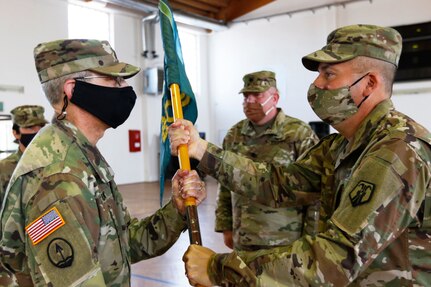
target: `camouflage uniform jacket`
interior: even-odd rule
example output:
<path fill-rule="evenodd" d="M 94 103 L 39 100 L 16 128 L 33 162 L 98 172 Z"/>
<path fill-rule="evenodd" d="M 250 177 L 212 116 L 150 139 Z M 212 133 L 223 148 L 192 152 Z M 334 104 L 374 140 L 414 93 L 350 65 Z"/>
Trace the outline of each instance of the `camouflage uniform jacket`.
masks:
<path fill-rule="evenodd" d="M 248 250 L 257 247 L 285 245 L 300 237 L 302 232 L 305 207 L 300 206 L 276 208 L 269 207 L 250 200 L 243 196 L 231 192 L 220 184 L 219 189 L 216 213 L 215 230 L 219 232 L 226 230 L 233 230 L 234 247 L 238 250 Z M 239 122 L 230 129 L 224 139 L 223 149 L 242 154 L 255 161 L 271 162 L 278 165 L 286 165 L 294 161 L 305 151 L 319 141 L 310 127 L 302 121 L 285 115 L 280 108 L 273 124 L 259 134 L 247 118 Z"/>
<path fill-rule="evenodd" d="M 321 193 L 323 224 L 321 231 L 315 236 L 303 236 L 289 246 L 251 252 L 234 252 L 230 254 L 218 254 L 212 257 L 209 267 L 209 276 L 214 283 L 220 283 L 223 278 L 240 286 L 347 286 L 429 286 L 431 278 L 431 134 L 424 128 L 406 116 L 394 110 L 390 99 L 378 105 L 363 122 L 350 142 L 340 135 L 334 134 L 324 138 L 306 154 L 295 163 L 284 167 L 258 163 L 210 145 L 200 163 L 200 168 L 216 178 L 230 189 L 264 204 L 272 206 L 282 206 L 309 200 L 312 195 Z"/>
<path fill-rule="evenodd" d="M 18 150 L 12 154 L 0 161 L 0 206 L 2 205 L 4 198 L 3 199 L 8 184 L 15 169 L 22 155 L 21 151 L 18 147 Z M 0 264 L 0 286 L 16 286 L 16 283 L 13 274 Z"/>
<path fill-rule="evenodd" d="M 12 178 L 1 219 L 3 233 L 0 248 L 2 259 L 17 275 L 21 285 L 29 286 L 130 286 L 131 263 L 162 254 L 175 242 L 186 225 L 184 218 L 179 215 L 171 202 L 151 216 L 142 220 L 131 218 L 113 179 L 113 172 L 97 148 L 89 143 L 83 134 L 71 123 L 54 120 L 53 124 L 41 130 L 26 150 Z M 49 229 L 54 231 L 45 238 L 37 241 L 39 234 L 47 234 L 41 227 L 38 234 L 33 227 L 37 224 L 47 227 L 51 220 L 64 221 L 64 225 Z"/>
<path fill-rule="evenodd" d="M 15 169 L 22 155 L 22 153 L 18 147 L 18 150 L 12 154 L 0 161 L 0 207 L 2 203 L 5 191 L 10 180 L 13 172 Z"/>

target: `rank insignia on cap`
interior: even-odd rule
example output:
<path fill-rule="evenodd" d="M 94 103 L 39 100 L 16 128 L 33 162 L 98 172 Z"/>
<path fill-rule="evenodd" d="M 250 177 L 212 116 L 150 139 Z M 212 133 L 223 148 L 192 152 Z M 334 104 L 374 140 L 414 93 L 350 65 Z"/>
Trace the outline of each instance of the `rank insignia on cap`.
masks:
<path fill-rule="evenodd" d="M 26 227 L 26 231 L 32 242 L 34 246 L 35 245 L 42 241 L 42 240 L 65 224 L 65 222 L 56 207 L 53 207 L 35 220 Z"/>
<path fill-rule="evenodd" d="M 269 86 L 270 85 L 269 81 L 265 80 L 260 80 L 259 82 L 258 80 L 258 85 L 263 86 Z"/>
<path fill-rule="evenodd" d="M 352 205 L 354 207 L 364 204 L 370 201 L 374 191 L 375 185 L 371 183 L 364 181 L 360 181 L 353 190 L 349 193 L 349 197 Z"/>

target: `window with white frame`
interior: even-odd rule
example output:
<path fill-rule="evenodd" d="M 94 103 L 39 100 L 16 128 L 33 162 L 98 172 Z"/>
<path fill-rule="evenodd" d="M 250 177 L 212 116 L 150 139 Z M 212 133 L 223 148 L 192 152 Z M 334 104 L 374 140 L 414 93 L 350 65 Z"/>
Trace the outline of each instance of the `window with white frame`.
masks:
<path fill-rule="evenodd" d="M 18 145 L 14 143 L 15 138 L 14 137 L 12 131 L 12 121 L 10 115 L 2 114 L 0 114 L 0 160 L 3 159 L 9 155 L 13 152 L 18 148 Z"/>
<path fill-rule="evenodd" d="M 110 27 L 111 25 L 110 14 L 102 9 L 97 9 L 87 4 L 85 5 L 79 5 L 71 3 L 68 7 L 68 33 L 70 39 L 89 39 L 106 40 L 111 42 L 111 31 Z"/>
<path fill-rule="evenodd" d="M 193 90 L 195 94 L 200 90 L 198 85 L 199 81 L 198 74 L 199 76 L 199 45 L 198 39 L 199 41 L 198 35 L 187 29 L 181 29 L 181 27 L 178 27 L 179 38 L 180 38 L 183 57 L 187 76 L 189 80 Z"/>

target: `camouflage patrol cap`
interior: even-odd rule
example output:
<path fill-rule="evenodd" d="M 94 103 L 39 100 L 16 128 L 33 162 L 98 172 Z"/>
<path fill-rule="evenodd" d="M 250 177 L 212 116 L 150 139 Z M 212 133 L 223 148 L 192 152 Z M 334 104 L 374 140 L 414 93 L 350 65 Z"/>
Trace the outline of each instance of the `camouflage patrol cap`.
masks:
<path fill-rule="evenodd" d="M 49 122 L 44 118 L 44 109 L 42 106 L 34 105 L 22 105 L 24 106 L 19 106 L 11 110 L 12 117 L 13 123 L 23 128 L 29 127 L 37 125 L 42 126 Z"/>
<path fill-rule="evenodd" d="M 330 33 L 327 39 L 327 45 L 321 49 L 303 57 L 302 62 L 306 69 L 317 71 L 319 63 L 337 63 L 347 61 L 359 56 L 365 56 L 385 61 L 398 66 L 400 56 L 402 47 L 402 37 L 395 29 L 371 25 L 352 25 L 337 29 Z"/>
<path fill-rule="evenodd" d="M 241 89 L 239 93 L 261 93 L 266 91 L 271 87 L 275 87 L 276 89 L 276 82 L 275 73 L 270 71 L 259 71 L 252 73 L 246 74 L 243 78 L 244 83 L 244 87 Z"/>
<path fill-rule="evenodd" d="M 115 52 L 107 41 L 103 41 L 88 39 L 67 39 L 43 43 L 37 45 L 34 50 L 35 63 L 39 78 L 41 83 L 69 74 L 87 70 L 110 76 L 128 78 L 133 76 L 139 72 L 141 68 L 125 63 L 119 62 Z"/>

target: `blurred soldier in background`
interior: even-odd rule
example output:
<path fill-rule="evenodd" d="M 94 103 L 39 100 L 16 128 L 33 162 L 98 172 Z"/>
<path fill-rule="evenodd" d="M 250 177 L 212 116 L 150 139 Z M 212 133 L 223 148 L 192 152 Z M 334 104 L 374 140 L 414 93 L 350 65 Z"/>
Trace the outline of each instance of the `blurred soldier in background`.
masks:
<path fill-rule="evenodd" d="M 11 112 L 13 125 L 12 132 L 19 146 L 16 152 L 12 154 L 0 161 L 0 207 L 4 200 L 3 198 L 8 184 L 15 169 L 23 153 L 37 133 L 48 121 L 44 118 L 44 109 L 42 106 L 32 105 L 25 105 L 14 108 Z M 17 284 L 13 274 L 0 264 L 0 286 L 13 286 Z"/>
<path fill-rule="evenodd" d="M 286 115 L 281 108 L 277 107 L 280 95 L 277 88 L 275 73 L 270 71 L 259 71 L 247 74 L 243 78 L 244 86 L 239 93 L 243 93 L 243 109 L 246 119 L 240 121 L 229 130 L 223 141 L 223 149 L 241 154 L 257 162 L 266 162 L 281 165 L 286 165 L 294 161 L 306 150 L 319 141 L 308 124 Z M 308 216 L 313 221 L 304 226 L 303 222 L 308 206 L 299 206 L 276 208 L 263 205 L 253 201 L 246 197 L 231 192 L 220 184 L 216 211 L 215 232 L 223 232 L 225 245 L 236 250 L 256 250 L 273 246 L 281 246 L 286 245 L 299 238 L 304 231 L 304 227 L 311 230 L 306 233 L 312 233 L 316 232 L 318 210 L 313 206 L 309 212 L 315 217 Z"/>
<path fill-rule="evenodd" d="M 44 109 L 42 106 L 32 105 L 24 105 L 14 108 L 11 112 L 13 125 L 12 132 L 19 145 L 17 151 L 6 158 L 0 161 L 0 201 L 2 204 L 4 193 L 14 170 L 25 149 L 37 133 L 48 121 L 44 118 Z"/>

